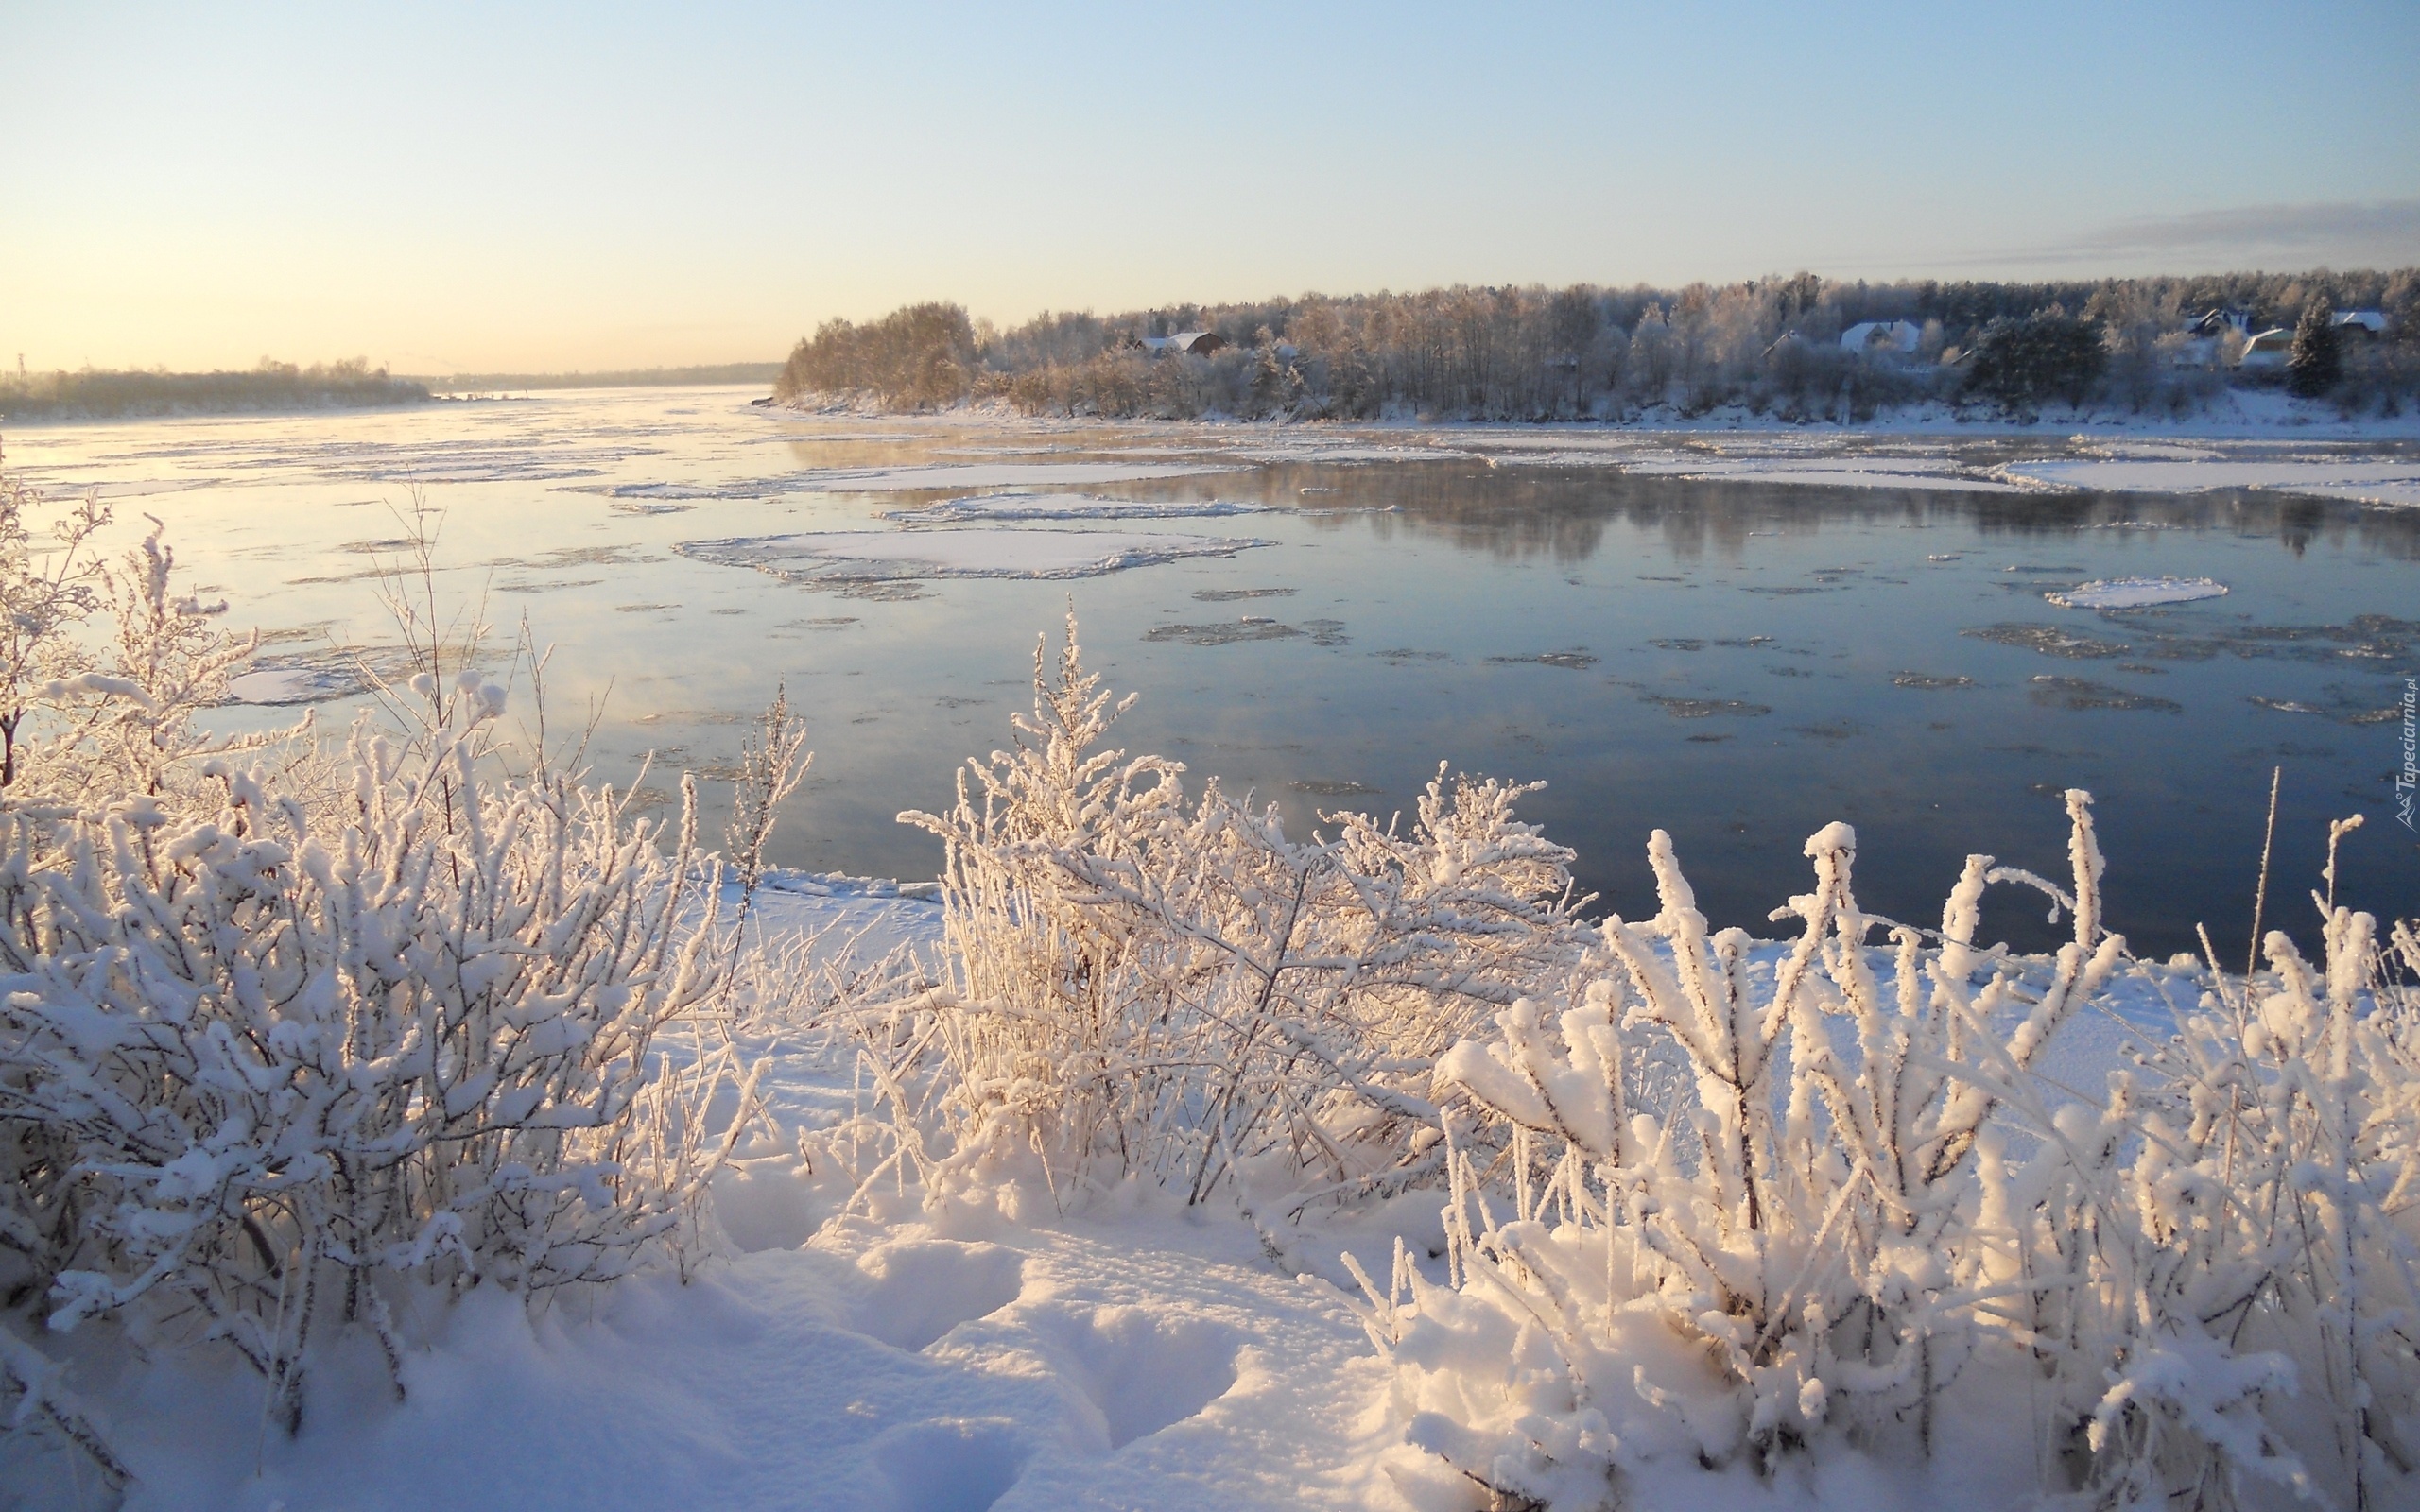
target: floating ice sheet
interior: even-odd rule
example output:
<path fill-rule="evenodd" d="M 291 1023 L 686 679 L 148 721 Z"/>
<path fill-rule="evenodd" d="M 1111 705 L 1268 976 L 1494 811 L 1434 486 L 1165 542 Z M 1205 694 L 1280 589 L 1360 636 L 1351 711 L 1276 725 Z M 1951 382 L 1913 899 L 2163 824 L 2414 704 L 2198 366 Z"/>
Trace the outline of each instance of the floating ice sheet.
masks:
<path fill-rule="evenodd" d="M 1358 445 L 1305 443 L 1293 445 L 1280 444 L 1241 449 L 1228 455 L 1257 461 L 1298 464 L 1357 464 L 1389 462 L 1473 459 L 1476 453 L 1435 444 L 1390 445 Z"/>
<path fill-rule="evenodd" d="M 2130 609 L 2196 601 L 2226 595 L 2230 589 L 2208 577 L 2129 576 L 2089 581 L 2071 589 L 2044 593 L 2048 601 L 2065 607 L 2085 609 Z"/>
<path fill-rule="evenodd" d="M 1329 619 L 1310 619 L 1296 627 L 1259 616 L 1245 616 L 1234 621 L 1206 624 L 1171 624 L 1154 627 L 1142 638 L 1148 642 L 1177 642 L 1204 646 L 1220 645 L 1243 642 L 1309 637 L 1315 645 L 1339 646 L 1351 644 L 1342 623 Z"/>
<path fill-rule="evenodd" d="M 400 681 L 410 675 L 415 661 L 409 652 L 391 646 L 361 647 L 333 646 L 315 650 L 259 657 L 247 671 L 229 679 L 227 703 L 258 706 L 297 706 L 347 698 L 369 691 L 379 681 Z"/>
<path fill-rule="evenodd" d="M 674 548 L 680 555 L 702 561 L 752 568 L 793 580 L 908 580 L 937 578 L 1074 578 L 1194 557 L 1225 556 L 1270 542 L 1251 539 L 1154 533 L 980 527 L 922 530 L 818 532 L 681 542 Z"/>
<path fill-rule="evenodd" d="M 213 476 L 182 479 L 150 479 L 91 482 L 45 478 L 35 479 L 42 491 L 55 499 L 64 500 L 90 497 L 105 500 L 143 497 L 216 487 L 222 481 Z"/>
<path fill-rule="evenodd" d="M 1236 471 L 1234 465 L 1205 462 L 1067 461 L 960 463 L 809 469 L 763 477 L 705 481 L 631 481 L 583 485 L 568 490 L 625 500 L 754 500 L 802 493 L 1055 488 L 1164 479 Z"/>
<path fill-rule="evenodd" d="M 2150 457 L 2076 458 L 2018 462 L 1996 470 L 2003 476 L 2022 482 L 2091 490 L 2189 493 L 2234 488 L 2267 490 L 2380 504 L 2420 507 L 2420 460 L 2386 460 L 2304 455 L 2246 459 Z"/>
<path fill-rule="evenodd" d="M 888 511 L 885 517 L 904 524 L 924 524 L 1046 520 L 1103 520 L 1212 517 L 1271 512 L 1269 506 L 1246 502 L 1213 500 L 1128 500 L 1063 492 L 997 492 L 953 499 L 922 507 Z"/>
<path fill-rule="evenodd" d="M 558 490 L 591 493 L 621 501 L 665 501 L 747 500 L 775 496 L 786 490 L 780 478 L 715 483 L 644 482 L 574 486 Z"/>
<path fill-rule="evenodd" d="M 230 703 L 264 706 L 300 705 L 342 697 L 362 690 L 359 683 L 332 671 L 296 667 L 281 667 L 246 672 L 230 679 L 227 689 Z"/>
<path fill-rule="evenodd" d="M 2034 703 L 2080 712 L 2098 711 L 2134 711 L 2182 713 L 2182 705 L 2176 701 L 2079 678 L 2039 673 L 2030 678 Z"/>
<path fill-rule="evenodd" d="M 1978 476 L 1965 472 L 1949 457 L 1833 456 L 1774 455 L 1727 456 L 1670 455 L 1621 459 L 1624 472 L 1697 479 L 1735 479 L 1804 486 L 1941 490 L 1985 492 L 2023 492 L 2035 485 L 2007 478 Z"/>

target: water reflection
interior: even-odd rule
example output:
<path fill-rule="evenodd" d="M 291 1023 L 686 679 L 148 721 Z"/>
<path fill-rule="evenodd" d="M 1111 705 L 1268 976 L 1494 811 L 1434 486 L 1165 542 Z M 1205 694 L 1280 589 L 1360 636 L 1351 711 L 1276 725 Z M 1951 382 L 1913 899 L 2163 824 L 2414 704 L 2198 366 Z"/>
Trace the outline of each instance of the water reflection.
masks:
<path fill-rule="evenodd" d="M 2382 910 L 2420 907 L 2420 848 L 2390 816 L 2399 733 L 2377 717 L 2420 670 L 2420 515 L 2239 489 L 2183 497 L 1812 487 L 1522 462 L 1503 436 L 1356 437 L 1212 427 L 973 426 L 929 421 L 769 416 L 733 394 L 631 392 L 392 415 L 56 428 L 9 435 L 10 462 L 122 490 L 168 520 L 183 562 L 268 629 L 288 684 L 341 691 L 345 649 L 390 641 L 363 578 L 413 488 L 446 514 L 443 585 L 554 644 L 557 714 L 602 707 L 591 750 L 596 775 L 670 792 L 673 769 L 728 770 L 747 715 L 784 683 L 810 721 L 818 762 L 776 859 L 833 870 L 929 876 L 938 856 L 892 816 L 944 801 L 959 760 L 1007 742 L 1036 636 L 1076 603 L 1093 665 L 1142 698 L 1118 736 L 1276 803 L 1301 833 L 1337 806 L 1405 813 L 1438 764 L 1549 783 L 1526 812 L 1579 853 L 1582 885 L 1628 916 L 1654 911 L 1642 850 L 1650 828 L 1669 830 L 1709 914 L 1754 929 L 1805 880 L 1804 837 L 1833 818 L 1858 825 L 1859 898 L 1876 913 L 1930 924 L 1970 849 L 2052 875 L 2065 864 L 2064 786 L 2099 794 L 2113 920 L 2147 951 L 2190 949 L 2197 921 L 2238 942 L 2248 927 L 2271 766 L 2287 768 L 2270 917 L 2301 930 L 2329 817 L 2360 809 L 2372 821 L 2348 847 L 2339 890 Z M 849 491 L 831 470 L 953 466 L 1005 490 L 1024 467 L 1099 462 L 1222 464 L 1226 471 L 1065 486 L 1119 500 L 1256 503 L 1282 513 L 1118 522 L 1108 527 L 1262 538 L 1271 546 L 1068 581 L 953 578 L 856 593 L 683 558 L 682 541 L 802 531 L 894 529 L 885 515 L 978 488 Z M 2124 613 L 2059 608 L 2043 595 L 2086 579 L 2142 574 L 2213 577 L 2226 597 Z M 2057 437 L 1957 443 L 1964 467 L 2064 454 Z M 2022 946 L 2057 938 L 2036 906 L 1999 903 L 1988 924 Z M 1318 461 L 1311 446 L 1382 445 L 1401 461 Z M 232 710 L 230 725 L 287 715 Z"/>

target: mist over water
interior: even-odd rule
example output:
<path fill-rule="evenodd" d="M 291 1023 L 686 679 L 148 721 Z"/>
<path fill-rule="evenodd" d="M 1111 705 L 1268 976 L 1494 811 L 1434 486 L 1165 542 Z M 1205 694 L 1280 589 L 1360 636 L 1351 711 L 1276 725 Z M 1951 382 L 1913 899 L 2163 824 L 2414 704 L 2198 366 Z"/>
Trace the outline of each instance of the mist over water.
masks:
<path fill-rule="evenodd" d="M 1337 807 L 1408 815 L 1437 765 L 1547 782 L 1524 812 L 1569 847 L 1599 908 L 1651 914 L 1645 836 L 1667 828 L 1710 918 L 1754 929 L 1808 878 L 1801 844 L 1832 818 L 1857 826 L 1858 901 L 1872 912 L 1928 925 L 1969 850 L 2053 876 L 2065 871 L 2064 787 L 2091 788 L 2109 862 L 2109 920 L 2147 954 L 2191 949 L 2198 920 L 2232 954 L 2246 938 L 2272 766 L 2285 769 L 2269 919 L 2306 936 L 2328 818 L 2363 811 L 2371 822 L 2347 842 L 2339 895 L 2384 913 L 2420 905 L 2420 847 L 2393 818 L 2401 725 L 2384 717 L 2420 669 L 2420 514 L 2244 489 L 2187 495 L 1997 492 L 1959 486 L 1995 465 L 2071 455 L 2064 436 L 1876 445 L 1933 458 L 1901 485 L 1840 487 L 1618 472 L 1616 449 L 1534 455 L 1537 433 L 916 421 L 766 412 L 746 389 L 599 390 L 392 412 L 11 430 L 7 458 L 60 496 L 90 487 L 113 503 L 128 540 L 159 515 L 191 579 L 268 634 L 253 697 L 339 695 L 397 639 L 376 589 L 406 545 L 414 502 L 441 512 L 437 591 L 495 627 L 486 666 L 500 675 L 522 615 L 555 654 L 546 675 L 550 740 L 594 723 L 593 774 L 668 800 L 683 766 L 701 774 L 713 835 L 745 723 L 783 682 L 811 726 L 816 765 L 774 846 L 782 864 L 861 874 L 931 876 L 938 850 L 892 816 L 947 803 L 959 762 L 1005 744 L 1027 699 L 1035 639 L 1078 609 L 1088 665 L 1139 698 L 1116 739 L 1280 805 L 1296 833 Z M 2216 579 L 2224 597 L 2108 613 L 2052 605 L 2044 593 L 2132 575 Z M 1987 927 L 2022 947 L 2056 939 L 2038 909 L 2004 902 Z M 1055 572 L 1108 553 L 1138 563 L 1086 576 L 968 576 L 1004 565 Z M 853 558 L 789 539 L 814 532 L 879 533 Z M 289 721 L 292 707 L 226 710 L 230 728 Z M 912 529 L 942 542 L 902 558 L 888 537 Z M 321 706 L 338 727 L 358 693 Z"/>

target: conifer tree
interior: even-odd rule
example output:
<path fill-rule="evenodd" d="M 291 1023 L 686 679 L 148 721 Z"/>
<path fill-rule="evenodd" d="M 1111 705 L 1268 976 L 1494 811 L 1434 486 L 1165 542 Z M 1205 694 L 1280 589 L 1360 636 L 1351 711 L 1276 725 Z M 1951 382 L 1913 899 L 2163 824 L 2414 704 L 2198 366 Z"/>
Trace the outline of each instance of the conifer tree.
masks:
<path fill-rule="evenodd" d="M 2341 335 L 2334 323 L 2334 309 L 2324 297 L 2309 302 L 2296 325 L 2287 363 L 2289 390 L 2298 397 L 2318 398 L 2335 388 L 2342 375 Z"/>

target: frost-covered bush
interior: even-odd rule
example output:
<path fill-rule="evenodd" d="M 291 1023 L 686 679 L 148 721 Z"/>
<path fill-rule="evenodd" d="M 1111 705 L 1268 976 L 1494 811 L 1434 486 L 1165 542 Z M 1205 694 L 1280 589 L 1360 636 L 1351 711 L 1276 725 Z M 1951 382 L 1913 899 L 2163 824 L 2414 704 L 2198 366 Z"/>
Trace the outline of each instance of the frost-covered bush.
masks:
<path fill-rule="evenodd" d="M 945 1125 L 946 1142 L 921 1147 L 933 1191 L 977 1170 L 1032 1158 L 1055 1191 L 1090 1178 L 1142 1175 L 1199 1199 L 1231 1180 L 1252 1207 L 1392 1189 L 1443 1173 L 1429 1087 L 1434 1057 L 1501 1007 L 1578 960 L 1566 852 L 1512 817 L 1520 787 L 1439 775 L 1407 835 L 1358 816 L 1334 816 L 1335 836 L 1289 839 L 1276 816 L 1211 786 L 1189 800 L 1175 764 L 1099 747 L 1118 706 L 1080 666 L 1072 618 L 1054 677 L 1038 649 L 1034 715 L 1017 719 L 1018 747 L 967 766 L 950 812 L 902 816 L 942 836 L 949 981 L 911 1005 L 912 1032 L 887 1018 L 885 1078 Z M 1246 1190 L 1264 1170 L 1269 1190 Z"/>
<path fill-rule="evenodd" d="M 532 1289 L 621 1275 L 678 1224 L 704 1172 L 677 1085 L 657 1075 L 650 1040 L 710 988 L 701 930 L 675 938 L 686 855 L 663 855 L 647 829 L 562 782 L 485 782 L 460 730 L 416 751 L 364 731 L 351 748 L 359 772 L 354 809 L 330 833 L 252 774 L 212 763 L 216 808 L 133 796 L 83 810 L 14 805 L 0 818 L 0 1117 L 25 1140 L 4 1234 L 47 1286 L 54 1331 L 152 1299 L 230 1343 L 276 1384 L 288 1416 L 300 1410 L 301 1367 L 315 1327 L 330 1313 L 366 1322 L 394 1349 L 374 1278 L 389 1271 L 458 1286 L 482 1280 Z"/>
<path fill-rule="evenodd" d="M 71 631 L 91 614 L 101 599 L 100 564 L 87 547 L 92 537 L 109 522 L 108 510 L 91 498 L 56 515 L 43 530 L 36 517 L 44 512 L 43 496 L 16 477 L 0 471 L 0 789 L 14 783 L 20 772 L 26 720 L 66 690 L 63 680 L 88 670 Z"/>
<path fill-rule="evenodd" d="M 222 1342 L 267 1378 L 276 1417 L 296 1423 L 314 1340 L 334 1323 L 362 1324 L 397 1362 L 388 1295 L 396 1287 L 497 1285 L 528 1293 L 612 1279 L 685 1245 L 721 1146 L 707 1134 L 706 1107 L 734 1068 L 706 1043 L 662 1043 L 729 970 L 693 847 L 689 803 L 674 833 L 542 763 L 502 763 L 493 741 L 507 690 L 466 667 L 445 674 L 432 644 L 389 725 L 365 717 L 333 764 L 298 740 L 209 740 L 189 715 L 222 699 L 225 673 L 242 652 L 169 592 L 170 559 L 153 536 L 112 579 L 117 640 L 100 655 L 57 650 L 69 673 L 34 690 L 21 771 L 0 796 L 0 1283 L 8 1302 L 0 1387 L 108 1460 L 41 1355 L 9 1327 L 121 1320 L 161 1343 Z"/>
<path fill-rule="evenodd" d="M 2420 1408 L 2409 1191 L 2420 1175 L 2420 996 L 2391 982 L 2368 916 L 2324 904 L 2327 962 L 2308 967 L 2282 934 L 2267 939 L 2273 975 L 2232 987 L 2217 973 L 2170 1042 L 2097 1092 L 2051 1086 L 2037 1075 L 2046 1046 L 2131 960 L 2101 923 L 2088 799 L 2071 792 L 2073 890 L 1971 857 L 1935 933 L 1861 914 L 1849 885 L 1855 835 L 1835 824 L 1809 840 L 1817 887 L 1775 916 L 1804 922 L 1798 941 L 1775 954 L 1736 931 L 1710 934 L 1661 832 L 1651 846 L 1664 910 L 1646 925 L 1608 919 L 1602 972 L 1575 996 L 1524 999 L 1439 1064 L 1466 1095 L 1442 1126 L 1453 1143 L 1449 1286 L 1428 1284 L 1408 1262 L 1370 1296 L 1372 1334 L 1395 1357 L 1412 1441 L 1508 1503 L 1580 1508 L 1617 1504 L 1626 1479 L 1676 1464 L 1774 1469 L 1814 1443 L 1930 1452 L 1940 1414 L 2025 1403 L 2042 1493 L 2077 1492 L 2095 1504 L 2229 1506 L 2247 1497 L 2377 1505 L 2411 1492 Z M 1981 894 L 2000 880 L 2041 887 L 2073 917 L 2074 937 L 2046 964 L 1976 943 Z M 1642 1107 L 1642 1064 L 1660 1057 L 1686 1066 L 1671 1094 Z M 2394 940 L 2408 971 L 2420 957 L 2407 927 Z"/>

